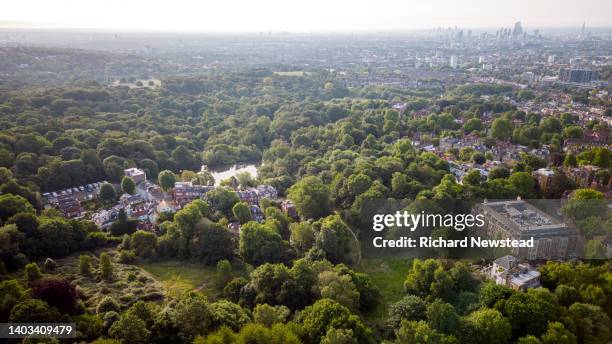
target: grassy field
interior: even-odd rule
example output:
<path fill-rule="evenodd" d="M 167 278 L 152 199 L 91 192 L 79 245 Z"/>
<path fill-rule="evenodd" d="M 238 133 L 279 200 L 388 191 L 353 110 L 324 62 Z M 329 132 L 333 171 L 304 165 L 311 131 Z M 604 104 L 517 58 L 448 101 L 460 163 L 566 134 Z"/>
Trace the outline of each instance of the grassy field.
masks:
<path fill-rule="evenodd" d="M 221 295 L 222 290 L 220 281 L 217 275 L 216 267 L 211 267 L 197 264 L 193 264 L 177 261 L 168 261 L 145 264 L 139 264 L 138 266 L 152 275 L 155 279 L 159 281 L 167 294 L 172 295 L 191 290 L 196 290 L 201 292 L 210 299 L 215 299 Z"/>
<path fill-rule="evenodd" d="M 377 308 L 365 315 L 367 321 L 377 322 L 381 321 L 388 315 L 388 306 L 393 303 L 401 299 L 405 294 L 403 284 L 409 269 L 410 258 L 388 257 L 389 258 L 363 259 L 356 269 L 358 271 L 367 273 L 371 278 L 374 284 L 379 288 L 382 297 L 380 303 Z"/>
<path fill-rule="evenodd" d="M 112 258 L 117 254 L 115 250 L 103 249 L 99 249 L 94 251 L 82 252 L 63 258 L 56 260 L 58 268 L 51 273 L 64 277 L 77 283 L 79 287 L 79 292 L 83 297 L 85 307 L 93 310 L 102 298 L 109 296 L 113 298 L 125 309 L 138 300 L 151 301 L 159 301 L 164 298 L 162 286 L 152 275 L 133 265 L 120 264 L 114 258 L 113 269 L 115 277 L 113 281 L 108 282 L 101 279 L 99 273 L 98 267 L 100 254 L 105 250 Z M 79 255 L 88 255 L 92 258 L 91 273 L 84 275 L 80 273 L 79 266 Z M 38 265 L 43 265 L 40 261 Z"/>

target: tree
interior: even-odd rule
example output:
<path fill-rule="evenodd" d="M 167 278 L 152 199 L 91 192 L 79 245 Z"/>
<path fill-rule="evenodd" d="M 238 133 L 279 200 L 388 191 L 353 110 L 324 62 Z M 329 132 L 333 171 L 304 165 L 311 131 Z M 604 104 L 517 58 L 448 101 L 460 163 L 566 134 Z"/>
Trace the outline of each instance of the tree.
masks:
<path fill-rule="evenodd" d="M 479 170 L 475 169 L 472 169 L 463 177 L 462 182 L 463 184 L 468 185 L 476 186 L 480 186 L 484 179 Z"/>
<path fill-rule="evenodd" d="M 374 341 L 371 332 L 358 317 L 352 314 L 349 309 L 334 301 L 329 299 L 322 299 L 317 301 L 312 305 L 305 308 L 298 316 L 296 320 L 302 327 L 305 336 L 308 342 L 313 343 L 319 343 L 325 335 L 331 328 L 352 330 L 355 337 L 359 343 L 370 343 Z"/>
<path fill-rule="evenodd" d="M 339 329 L 331 328 L 326 332 L 325 336 L 321 339 L 321 344 L 357 344 L 357 340 L 354 338 L 352 330 L 348 329 Z"/>
<path fill-rule="evenodd" d="M 145 322 L 133 314 L 125 313 L 121 318 L 112 325 L 109 330 L 109 336 L 112 338 L 118 339 L 125 343 L 145 344 L 149 342 L 150 331 L 147 328 Z"/>
<path fill-rule="evenodd" d="M 426 310 L 427 322 L 430 327 L 442 333 L 449 334 L 453 334 L 458 328 L 460 323 L 460 319 L 456 312 L 454 307 L 450 304 L 446 303 L 439 299 L 428 305 Z"/>
<path fill-rule="evenodd" d="M 234 238 L 230 231 L 220 224 L 216 223 L 202 223 L 197 225 L 197 229 L 199 233 L 195 238 L 193 245 L 195 250 L 193 253 L 193 258 L 198 259 L 208 265 L 215 264 L 221 260 L 231 260 L 234 256 L 235 246 L 236 246 Z"/>
<path fill-rule="evenodd" d="M 479 300 L 481 304 L 485 307 L 491 308 L 499 301 L 504 300 L 508 298 L 513 294 L 513 290 L 508 287 L 491 282 L 485 282 L 479 291 Z"/>
<path fill-rule="evenodd" d="M 158 180 L 160 184 L 160 186 L 164 192 L 167 192 L 173 188 L 176 181 L 176 177 L 175 174 L 168 170 L 163 170 L 165 171 L 161 171 L 158 175 Z"/>
<path fill-rule="evenodd" d="M 12 308 L 19 302 L 28 298 L 29 294 L 29 290 L 25 289 L 16 279 L 8 279 L 0 282 L 0 295 L 2 295 L 2 303 L 0 303 L 0 318 L 2 321 L 6 321 Z"/>
<path fill-rule="evenodd" d="M 391 328 L 396 330 L 400 328 L 402 321 L 406 320 L 409 321 L 417 321 L 426 319 L 426 313 L 427 303 L 421 298 L 415 295 L 406 295 L 399 301 L 390 306 L 389 311 L 388 323 Z"/>
<path fill-rule="evenodd" d="M 42 274 L 40 269 L 37 264 L 35 262 L 31 263 L 30 263 L 25 266 L 25 279 L 30 283 L 31 283 L 42 278 Z"/>
<path fill-rule="evenodd" d="M 99 266 L 100 274 L 103 279 L 108 282 L 112 282 L 114 278 L 114 271 L 111 260 L 110 256 L 105 252 L 104 252 L 100 255 L 99 262 Z"/>
<path fill-rule="evenodd" d="M 593 240 L 588 240 L 585 254 L 585 258 L 588 259 L 604 259 L 608 258 L 607 255 L 607 249 L 603 242 L 601 240 L 597 240 L 593 239 Z"/>
<path fill-rule="evenodd" d="M 288 197 L 294 204 L 297 211 L 303 218 L 310 219 L 310 218 L 317 219 L 328 214 L 331 209 L 331 205 L 330 192 L 328 186 L 324 184 L 318 177 L 311 176 L 304 178 L 292 186 L 288 191 Z"/>
<path fill-rule="evenodd" d="M 254 322 L 259 323 L 267 327 L 271 327 L 275 324 L 280 323 L 284 323 L 287 319 L 290 314 L 290 309 L 282 305 L 278 306 L 271 306 L 267 304 L 259 304 L 254 307 L 253 313 L 253 318 Z"/>
<path fill-rule="evenodd" d="M 35 211 L 31 204 L 27 200 L 21 196 L 6 193 L 1 195 L 0 196 L 0 220 L 5 221 L 14 215 L 20 213 L 34 213 Z"/>
<path fill-rule="evenodd" d="M 491 309 L 483 308 L 468 315 L 465 319 L 465 329 L 463 335 L 462 342 L 469 343 L 480 344 L 497 343 L 502 344 L 507 343 L 510 341 L 512 334 L 512 329 L 510 324 L 499 311 Z"/>
<path fill-rule="evenodd" d="M 246 311 L 243 308 L 236 304 L 226 300 L 221 300 L 214 303 L 210 304 L 209 308 L 212 316 L 212 328 L 215 329 L 225 326 L 237 331 L 251 321 L 250 317 Z"/>
<path fill-rule="evenodd" d="M 89 275 L 91 272 L 91 257 L 87 255 L 80 255 L 79 258 L 79 270 L 82 275 Z"/>
<path fill-rule="evenodd" d="M 491 136 L 497 139 L 502 140 L 506 140 L 510 139 L 512 135 L 513 129 L 512 123 L 508 119 L 502 118 L 497 118 L 492 122 L 491 129 Z"/>
<path fill-rule="evenodd" d="M 219 260 L 217 264 L 217 274 L 221 282 L 221 285 L 226 285 L 232 278 L 232 268 L 231 264 L 228 260 L 224 259 L 223 260 Z"/>
<path fill-rule="evenodd" d="M 525 199 L 532 199 L 536 197 L 536 193 L 535 188 L 536 183 L 533 177 L 529 173 L 525 172 L 515 172 L 508 179 L 511 186 L 515 188 L 520 196 Z"/>
<path fill-rule="evenodd" d="M 407 292 L 413 294 L 432 300 L 436 298 L 449 299 L 453 288 L 453 281 L 450 275 L 445 269 L 443 265 L 439 260 L 429 259 L 422 261 L 418 259 L 414 259 L 410 270 L 405 280 L 404 285 Z"/>
<path fill-rule="evenodd" d="M 223 187 L 218 187 L 206 193 L 206 198 L 210 205 L 213 209 L 218 210 L 229 216 L 231 213 L 233 206 L 240 201 L 237 195 L 233 190 Z"/>
<path fill-rule="evenodd" d="M 583 135 L 583 131 L 582 127 L 574 125 L 572 125 L 564 128 L 563 132 L 563 136 L 567 138 L 581 138 Z"/>
<path fill-rule="evenodd" d="M 601 147 L 597 147 L 593 149 L 594 156 L 593 161 L 595 165 L 603 168 L 607 168 L 610 167 L 610 152 L 608 149 Z"/>
<path fill-rule="evenodd" d="M 117 197 L 115 189 L 110 183 L 102 183 L 101 187 L 100 185 L 99 197 L 102 202 L 106 204 L 109 204 L 115 201 Z"/>
<path fill-rule="evenodd" d="M 336 271 L 325 271 L 320 273 L 318 277 L 319 281 L 321 297 L 331 299 L 343 305 L 352 310 L 357 310 L 359 303 L 359 294 L 352 280 L 351 276 L 345 275 L 340 276 Z"/>
<path fill-rule="evenodd" d="M 541 340 L 542 344 L 576 344 L 577 340 L 576 336 L 566 329 L 562 323 L 558 322 L 550 322 L 547 326 L 547 331 L 542 335 Z"/>
<path fill-rule="evenodd" d="M 569 307 L 567 319 L 568 327 L 572 329 L 578 340 L 578 343 L 601 344 L 609 343 L 608 342 L 612 336 L 612 322 L 607 314 L 598 306 L 582 303 L 576 303 Z"/>
<path fill-rule="evenodd" d="M 508 169 L 503 167 L 494 167 L 490 172 L 488 178 L 490 180 L 507 178 L 511 175 Z"/>
<path fill-rule="evenodd" d="M 238 202 L 233 206 L 232 211 L 233 214 L 238 220 L 241 224 L 244 224 L 252 220 L 252 217 L 250 209 L 248 204 L 244 202 Z"/>
<path fill-rule="evenodd" d="M 575 287 L 563 284 L 557 286 L 554 292 L 557 297 L 559 301 L 559 304 L 563 306 L 568 307 L 577 302 L 581 302 L 581 297 L 579 291 Z"/>
<path fill-rule="evenodd" d="M 306 222 L 301 222 L 297 223 L 292 223 L 290 226 L 290 242 L 293 247 L 301 254 L 303 254 L 307 251 L 314 245 L 315 241 L 315 233 L 313 228 L 312 223 Z"/>
<path fill-rule="evenodd" d="M 131 234 L 130 246 L 134 250 L 135 254 L 141 257 L 146 258 L 152 258 L 156 256 L 157 242 L 158 239 L 156 235 L 150 232 L 139 230 Z"/>
<path fill-rule="evenodd" d="M 180 144 L 176 149 L 172 151 L 171 156 L 174 161 L 179 169 L 188 170 L 195 170 L 198 166 L 198 162 L 192 153 L 184 146 Z"/>
<path fill-rule="evenodd" d="M 484 154 L 479 152 L 475 152 L 471 157 L 472 161 L 475 163 L 480 165 L 485 163 L 486 162 L 486 158 Z"/>
<path fill-rule="evenodd" d="M 404 343 L 425 344 L 449 344 L 458 343 L 454 337 L 449 337 L 442 334 L 433 329 L 424 321 L 403 321 L 401 327 L 396 332 L 397 339 L 395 343 L 400 344 Z"/>
<path fill-rule="evenodd" d="M 240 253 L 245 260 L 251 264 L 258 265 L 268 262 L 274 263 L 284 261 L 287 256 L 286 252 L 287 248 L 286 242 L 284 242 L 279 234 L 274 230 L 265 225 L 259 224 L 255 222 L 250 222 L 241 227 L 239 246 Z"/>
<path fill-rule="evenodd" d="M 549 321 L 553 321 L 558 318 L 559 310 L 558 301 L 555 295 L 542 287 L 537 289 L 530 289 L 524 293 L 515 293 L 506 300 L 500 308 L 512 326 L 513 333 L 530 334 L 538 336 L 544 332 Z"/>
<path fill-rule="evenodd" d="M 331 215 L 321 220 L 321 228 L 316 238 L 316 247 L 324 251 L 328 260 L 334 264 L 343 263 L 352 264 L 354 259 L 355 250 L 358 250 L 357 244 L 351 231 L 338 215 Z"/>
<path fill-rule="evenodd" d="M 517 344 L 542 344 L 542 342 L 536 337 L 532 335 L 529 335 L 519 338 Z"/>
<path fill-rule="evenodd" d="M 69 281 L 64 278 L 53 276 L 55 277 L 46 277 L 35 282 L 32 289 L 32 293 L 33 297 L 44 300 L 51 306 L 56 308 L 63 313 L 69 313 L 73 311 L 77 303 L 77 292 L 75 286 Z"/>
<path fill-rule="evenodd" d="M 482 122 L 480 119 L 476 118 L 471 118 L 465 122 L 462 129 L 465 134 L 469 134 L 473 132 L 474 131 L 478 131 L 482 130 Z"/>
<path fill-rule="evenodd" d="M 56 309 L 52 308 L 44 301 L 36 299 L 27 299 L 16 304 L 10 311 L 9 322 L 16 323 L 53 323 L 58 321 L 60 317 L 59 313 Z"/>
<path fill-rule="evenodd" d="M 354 174 L 349 177 L 347 186 L 349 191 L 353 196 L 357 196 L 362 193 L 369 189 L 372 183 L 372 179 L 366 174 L 358 173 L 360 174 Z"/>
<path fill-rule="evenodd" d="M 195 337 L 208 333 L 212 325 L 212 315 L 209 305 L 203 296 L 193 293 L 182 296 L 175 305 L 171 321 L 177 326 L 178 338 L 185 343 L 192 342 Z"/>
<path fill-rule="evenodd" d="M 131 177 L 125 176 L 124 178 L 123 176 L 121 183 L 121 187 L 123 192 L 131 195 L 134 194 L 136 186 L 134 181 Z"/>

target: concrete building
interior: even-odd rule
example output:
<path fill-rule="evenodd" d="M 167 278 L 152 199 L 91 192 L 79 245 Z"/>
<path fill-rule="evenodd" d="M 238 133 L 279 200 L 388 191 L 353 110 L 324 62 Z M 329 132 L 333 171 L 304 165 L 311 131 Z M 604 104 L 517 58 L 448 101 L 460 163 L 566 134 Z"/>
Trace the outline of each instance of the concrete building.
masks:
<path fill-rule="evenodd" d="M 477 214 L 483 214 L 485 218 L 485 224 L 484 229 L 488 237 L 493 238 L 524 240 L 534 239 L 534 247 L 513 248 L 511 253 L 519 259 L 536 260 L 540 259 L 551 260 L 557 259 L 562 260 L 575 256 L 578 237 L 576 231 L 570 228 L 564 223 L 552 217 L 523 200 L 519 199 L 487 202 L 477 205 L 474 209 Z"/>
<path fill-rule="evenodd" d="M 540 188 L 543 192 L 546 192 L 550 186 L 552 180 L 555 174 L 555 173 L 552 169 L 548 168 L 541 168 L 537 170 L 535 170 L 532 174 L 532 175 L 536 180 L 537 181 Z"/>
<path fill-rule="evenodd" d="M 571 83 L 588 83 L 597 80 L 597 72 L 589 69 L 574 69 L 562 68 L 559 72 L 559 81 Z"/>
<path fill-rule="evenodd" d="M 536 288 L 540 286 L 540 272 L 534 269 L 527 263 L 519 263 L 518 259 L 510 255 L 509 255 L 496 259 L 493 263 L 488 276 L 493 279 L 496 284 L 506 286 L 516 290 L 524 290 L 531 288 Z"/>
<path fill-rule="evenodd" d="M 144 171 L 140 169 L 136 168 L 130 168 L 124 170 L 124 175 L 133 179 L 133 181 L 137 184 L 146 181 L 146 175 Z"/>
<path fill-rule="evenodd" d="M 454 68 L 458 68 L 458 57 L 454 55 L 450 57 L 450 67 Z"/>

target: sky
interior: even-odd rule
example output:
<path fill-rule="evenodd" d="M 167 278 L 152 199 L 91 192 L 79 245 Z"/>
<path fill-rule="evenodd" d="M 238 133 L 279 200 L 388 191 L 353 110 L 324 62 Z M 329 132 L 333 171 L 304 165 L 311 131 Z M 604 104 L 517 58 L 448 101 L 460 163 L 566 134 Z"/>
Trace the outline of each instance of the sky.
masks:
<path fill-rule="evenodd" d="M 436 27 L 487 28 L 509 27 L 519 20 L 526 27 L 579 27 L 584 22 L 591 27 L 612 27 L 612 0 L 299 0 L 58 0 L 0 0 L 0 27 L 94 28 L 120 30 L 217 32 L 232 31 L 236 32 L 287 31 L 303 32 L 318 31 L 372 31 L 424 29 Z"/>

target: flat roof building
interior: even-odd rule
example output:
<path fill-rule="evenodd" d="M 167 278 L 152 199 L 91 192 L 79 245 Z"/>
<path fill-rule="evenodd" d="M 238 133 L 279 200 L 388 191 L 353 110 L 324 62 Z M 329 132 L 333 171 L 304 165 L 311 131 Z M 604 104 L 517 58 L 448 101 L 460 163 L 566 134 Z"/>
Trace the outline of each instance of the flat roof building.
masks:
<path fill-rule="evenodd" d="M 524 240 L 534 239 L 534 247 L 512 248 L 512 254 L 521 259 L 535 260 L 540 259 L 550 260 L 555 259 L 567 259 L 576 252 L 577 235 L 576 231 L 532 205 L 519 199 L 489 202 L 485 202 L 477 206 L 475 210 L 485 216 L 485 229 L 488 236 L 494 238 Z"/>

